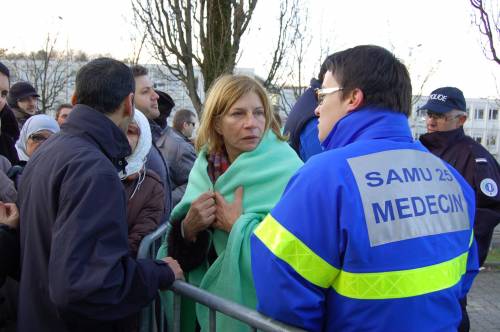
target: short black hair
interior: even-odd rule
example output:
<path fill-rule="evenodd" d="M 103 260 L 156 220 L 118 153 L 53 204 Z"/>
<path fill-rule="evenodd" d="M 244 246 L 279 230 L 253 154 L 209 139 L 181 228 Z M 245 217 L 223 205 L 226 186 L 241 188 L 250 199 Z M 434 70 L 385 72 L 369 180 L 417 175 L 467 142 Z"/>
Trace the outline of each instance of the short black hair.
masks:
<path fill-rule="evenodd" d="M 73 105 L 68 103 L 62 103 L 61 105 L 60 103 L 56 109 L 55 119 L 57 120 L 59 116 L 60 112 L 63 108 L 68 108 L 72 109 L 73 107 Z"/>
<path fill-rule="evenodd" d="M 148 69 L 145 67 L 141 65 L 132 65 L 131 68 L 134 78 L 142 76 L 144 76 L 148 75 Z"/>
<path fill-rule="evenodd" d="M 187 109 L 179 109 L 175 114 L 173 120 L 173 126 L 176 130 L 181 131 L 185 122 L 190 122 L 191 118 L 196 117 L 195 113 Z"/>
<path fill-rule="evenodd" d="M 390 52 L 384 48 L 373 45 L 362 45 L 332 54 L 327 60 L 327 67 L 342 88 L 341 94 L 347 93 L 357 88 L 364 92 L 364 101 L 363 106 L 367 105 L 378 108 L 382 108 L 405 114 L 408 117 L 411 113 L 411 106 L 412 90 L 410 77 L 407 68 Z"/>
<path fill-rule="evenodd" d="M 93 108 L 102 113 L 113 113 L 120 105 L 127 96 L 135 91 L 135 80 L 129 67 L 123 63 L 117 60 L 109 58 L 98 58 L 89 62 L 80 69 L 76 75 L 75 88 L 76 104 L 83 104 Z"/>

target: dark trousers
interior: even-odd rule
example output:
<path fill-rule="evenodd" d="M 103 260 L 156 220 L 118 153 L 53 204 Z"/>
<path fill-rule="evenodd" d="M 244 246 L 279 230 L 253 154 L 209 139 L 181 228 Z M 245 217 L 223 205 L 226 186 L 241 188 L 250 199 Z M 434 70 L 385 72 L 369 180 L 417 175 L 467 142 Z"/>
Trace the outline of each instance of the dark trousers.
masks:
<path fill-rule="evenodd" d="M 460 302 L 462 313 L 462 321 L 461 321 L 459 326 L 458 329 L 459 332 L 469 332 L 470 328 L 470 323 L 468 315 L 466 308 L 467 304 L 467 298 L 465 297 L 464 299 L 460 300 Z"/>

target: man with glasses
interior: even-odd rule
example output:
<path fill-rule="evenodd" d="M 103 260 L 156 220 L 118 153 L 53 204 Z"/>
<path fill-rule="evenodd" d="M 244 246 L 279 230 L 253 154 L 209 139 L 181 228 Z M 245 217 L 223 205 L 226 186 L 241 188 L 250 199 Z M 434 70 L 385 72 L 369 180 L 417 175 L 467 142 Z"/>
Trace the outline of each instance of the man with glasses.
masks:
<path fill-rule="evenodd" d="M 28 118 L 38 113 L 38 98 L 40 97 L 36 90 L 30 83 L 26 82 L 18 82 L 11 86 L 9 93 L 7 97 L 7 101 L 9 105 L 12 109 L 18 123 L 19 129 L 21 129 Z"/>
<path fill-rule="evenodd" d="M 477 271 L 477 253 L 472 237 L 474 206 L 474 193 L 457 171 L 435 156 L 413 139 L 407 118 L 411 111 L 411 83 L 407 69 L 392 53 L 378 46 L 364 45 L 334 53 L 327 62 L 327 70 L 318 96 L 319 138 L 325 151 L 311 158 L 292 178 L 277 205 L 255 230 L 252 239 L 252 267 L 258 303 L 257 309 L 271 317 L 309 331 L 455 331 L 461 320 L 460 300 L 465 296 Z"/>
<path fill-rule="evenodd" d="M 464 177 L 474 190 L 476 202 L 474 234 L 477 243 L 479 258 L 479 266 L 482 266 L 486 259 L 491 242 L 494 229 L 500 220 L 500 197 L 498 187 L 500 180 L 500 167 L 494 157 L 479 143 L 465 134 L 463 126 L 467 119 L 466 102 L 462 91 L 454 87 L 441 87 L 432 92 L 426 104 L 419 109 L 426 111 L 427 134 L 420 136 L 420 142 L 434 154 L 450 164 Z M 463 300 L 463 320 L 459 331 L 469 331 L 469 320 L 465 310 L 466 300 Z"/>
<path fill-rule="evenodd" d="M 183 137 L 186 142 L 192 144 L 192 140 L 197 121 L 196 115 L 191 111 L 187 109 L 179 109 L 175 114 L 173 120 L 173 127 L 180 136 Z"/>
<path fill-rule="evenodd" d="M 196 159 L 196 153 L 193 145 L 190 140 L 187 139 L 182 132 L 178 132 L 176 129 L 166 125 L 156 143 L 162 155 L 168 163 L 171 172 L 172 198 L 173 207 L 180 202 L 186 189 L 190 171 L 192 168 Z M 182 121 L 187 124 L 189 130 L 193 131 L 195 126 L 195 117 L 193 113 L 189 111 L 190 121 Z M 169 103 L 168 99 L 162 97 L 159 103 Z M 174 127 L 176 122 L 174 117 Z"/>

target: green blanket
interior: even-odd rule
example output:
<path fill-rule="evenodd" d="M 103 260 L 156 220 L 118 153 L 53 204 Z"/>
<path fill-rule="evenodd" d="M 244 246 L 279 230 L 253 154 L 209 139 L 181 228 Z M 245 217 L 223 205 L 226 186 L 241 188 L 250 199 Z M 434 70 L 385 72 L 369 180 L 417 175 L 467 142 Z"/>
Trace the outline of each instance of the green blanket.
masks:
<path fill-rule="evenodd" d="M 286 142 L 279 141 L 272 131 L 268 132 L 255 150 L 241 154 L 217 180 L 213 185 L 207 173 L 206 149 L 201 151 L 192 169 L 184 197 L 172 212 L 171 221 L 184 218 L 192 202 L 205 192 L 211 190 L 221 193 L 228 202 L 233 202 L 234 192 L 240 185 L 244 187 L 243 204 L 243 213 L 233 226 L 230 234 L 220 230 L 212 231 L 212 241 L 218 257 L 211 266 L 206 263 L 186 275 L 187 281 L 212 293 L 254 309 L 256 308 L 256 298 L 251 269 L 250 237 L 255 228 L 277 203 L 290 178 L 303 163 Z M 193 331 L 195 326 L 194 303 L 183 298 L 181 319 L 182 331 Z M 246 326 L 224 315 L 217 313 L 217 331 L 248 331 Z M 198 304 L 195 311 L 202 330 L 208 330 L 208 309 Z M 171 296 L 162 296 L 167 312 L 172 310 Z M 159 258 L 166 256 L 167 250 L 165 242 L 157 253 Z M 169 324 L 173 321 L 170 317 Z"/>

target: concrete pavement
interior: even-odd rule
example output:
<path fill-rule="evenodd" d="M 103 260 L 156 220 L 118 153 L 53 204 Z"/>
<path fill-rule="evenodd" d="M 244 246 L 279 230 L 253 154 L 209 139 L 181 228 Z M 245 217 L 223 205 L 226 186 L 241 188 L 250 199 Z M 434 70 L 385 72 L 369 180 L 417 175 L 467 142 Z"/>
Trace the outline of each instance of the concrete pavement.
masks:
<path fill-rule="evenodd" d="M 479 273 L 474 282 L 471 290 L 468 296 L 468 311 L 471 323 L 471 332 L 481 332 L 500 331 L 500 271 L 498 268 L 496 271 L 490 270 L 484 270 Z"/>

